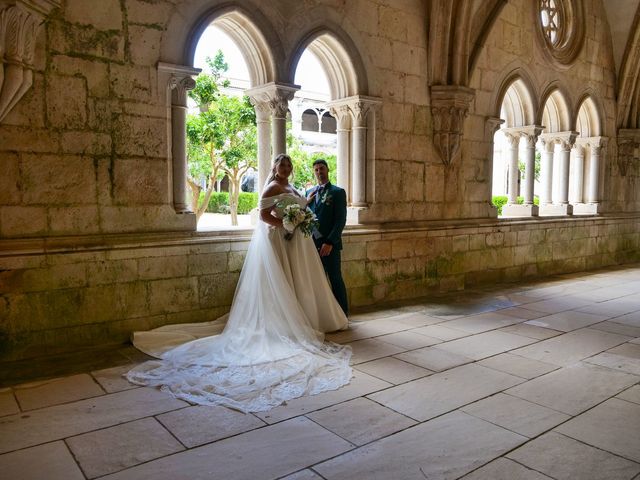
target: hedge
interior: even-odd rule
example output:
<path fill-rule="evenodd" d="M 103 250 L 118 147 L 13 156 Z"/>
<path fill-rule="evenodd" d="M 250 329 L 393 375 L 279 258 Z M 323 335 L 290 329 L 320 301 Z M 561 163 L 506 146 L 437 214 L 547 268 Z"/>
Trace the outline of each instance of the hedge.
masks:
<path fill-rule="evenodd" d="M 492 201 L 493 205 L 497 208 L 498 216 L 502 216 L 502 208 L 508 201 L 508 196 L 493 196 Z M 517 197 L 517 204 L 524 204 L 524 197 Z M 534 196 L 534 204 L 539 206 L 539 197 Z"/>
<path fill-rule="evenodd" d="M 229 214 L 229 196 L 228 192 L 213 192 L 209 200 L 208 207 L 206 211 L 212 213 L 222 213 Z M 239 194 L 238 207 L 238 214 L 247 214 L 252 210 L 258 206 L 258 192 L 242 192 Z M 200 200 L 201 202 L 205 194 L 201 192 Z"/>

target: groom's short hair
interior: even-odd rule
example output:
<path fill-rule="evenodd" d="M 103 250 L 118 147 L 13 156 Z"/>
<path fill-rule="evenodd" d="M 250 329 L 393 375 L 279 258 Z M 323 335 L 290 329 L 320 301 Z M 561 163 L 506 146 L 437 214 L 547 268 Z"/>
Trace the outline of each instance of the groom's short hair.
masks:
<path fill-rule="evenodd" d="M 313 162 L 312 167 L 313 167 L 318 164 L 322 164 L 323 165 L 328 169 L 329 167 L 325 159 L 320 158 L 318 159 L 317 159 Z"/>

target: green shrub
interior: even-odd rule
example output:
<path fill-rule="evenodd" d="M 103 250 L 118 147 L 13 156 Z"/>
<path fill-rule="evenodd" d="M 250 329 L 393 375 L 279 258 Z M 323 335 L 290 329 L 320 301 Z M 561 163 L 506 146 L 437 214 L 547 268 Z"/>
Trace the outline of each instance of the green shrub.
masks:
<path fill-rule="evenodd" d="M 230 213 L 229 206 L 229 196 L 228 192 L 213 192 L 209 200 L 208 207 L 206 211 L 210 213 L 219 213 L 228 214 Z M 248 214 L 253 209 L 257 207 L 258 201 L 258 192 L 241 192 L 239 196 L 238 205 L 238 214 Z M 203 192 L 200 193 L 200 201 L 202 201 L 204 196 Z"/>
<path fill-rule="evenodd" d="M 504 205 L 508 202 L 508 196 L 492 196 L 492 204 L 496 207 L 498 212 L 498 216 L 502 216 L 502 209 Z M 524 204 L 524 197 L 517 197 L 517 204 Z M 534 204 L 539 206 L 539 197 L 534 195 Z"/>

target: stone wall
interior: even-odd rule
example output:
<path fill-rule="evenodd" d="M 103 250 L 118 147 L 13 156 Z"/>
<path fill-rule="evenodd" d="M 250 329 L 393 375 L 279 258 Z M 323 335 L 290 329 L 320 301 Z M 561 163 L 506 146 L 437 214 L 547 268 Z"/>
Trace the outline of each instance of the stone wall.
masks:
<path fill-rule="evenodd" d="M 232 237 L 221 234 L 179 234 L 96 237 L 82 244 L 75 240 L 3 242 L 0 257 L 0 360 L 10 360 L 94 345 L 127 342 L 132 331 L 145 330 L 166 324 L 212 320 L 227 312 L 231 303 L 248 244 L 249 230 Z M 425 225 L 421 227 L 350 228 L 345 237 L 343 270 L 352 307 L 420 297 L 496 282 L 512 282 L 560 273 L 575 272 L 631 261 L 640 261 L 640 215 L 606 218 L 545 221 L 468 222 L 464 224 Z"/>

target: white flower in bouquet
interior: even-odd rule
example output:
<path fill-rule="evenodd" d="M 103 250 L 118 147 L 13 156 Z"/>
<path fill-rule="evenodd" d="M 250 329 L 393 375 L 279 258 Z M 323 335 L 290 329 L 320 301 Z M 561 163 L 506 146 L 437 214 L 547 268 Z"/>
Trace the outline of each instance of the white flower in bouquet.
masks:
<path fill-rule="evenodd" d="M 317 220 L 314 214 L 310 210 L 300 207 L 300 204 L 288 204 L 283 210 L 283 228 L 286 230 L 285 239 L 290 240 L 293 236 L 294 231 L 298 228 L 302 231 L 305 236 L 309 236 L 317 224 Z"/>

